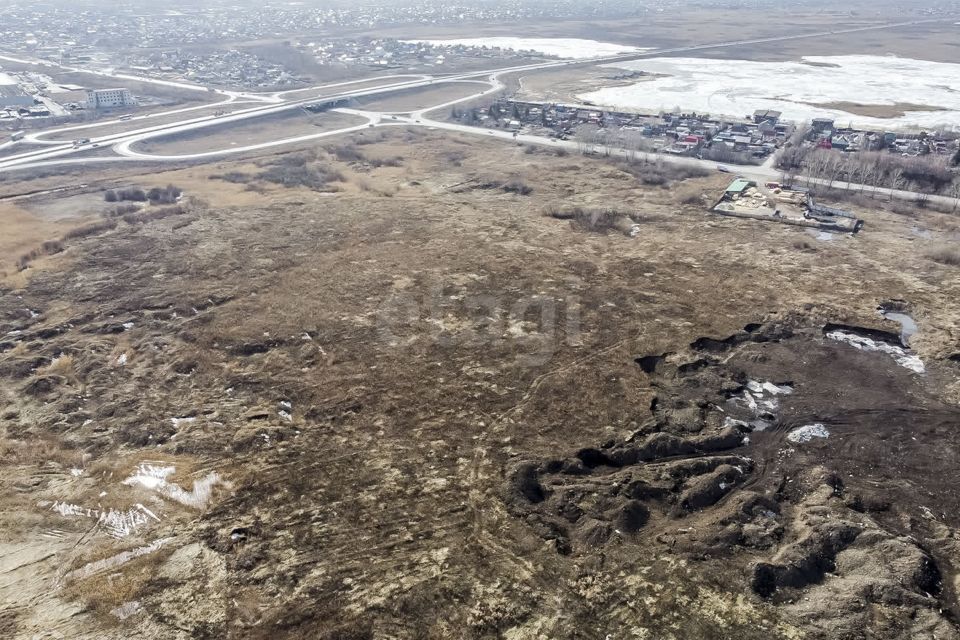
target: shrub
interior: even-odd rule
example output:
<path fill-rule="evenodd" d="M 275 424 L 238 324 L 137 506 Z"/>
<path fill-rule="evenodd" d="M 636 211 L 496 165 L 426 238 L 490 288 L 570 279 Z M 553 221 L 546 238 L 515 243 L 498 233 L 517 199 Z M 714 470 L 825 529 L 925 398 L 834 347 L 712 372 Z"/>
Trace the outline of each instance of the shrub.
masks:
<path fill-rule="evenodd" d="M 351 145 L 341 145 L 332 149 L 333 153 L 338 160 L 344 162 L 361 162 L 366 159 L 363 153 Z"/>
<path fill-rule="evenodd" d="M 173 185 L 169 185 L 164 188 L 154 187 L 149 190 L 147 197 L 152 204 L 173 204 L 178 200 L 182 193 L 181 189 Z"/>
<path fill-rule="evenodd" d="M 107 190 L 104 195 L 105 202 L 113 203 L 118 201 L 118 196 L 116 192 L 112 190 Z"/>
<path fill-rule="evenodd" d="M 618 163 L 619 168 L 637 178 L 644 184 L 652 186 L 665 186 L 674 181 L 682 181 L 688 179 L 709 176 L 710 172 L 702 167 L 694 165 L 676 164 L 669 164 L 657 162 L 648 162 L 644 161 L 634 163 L 624 162 Z"/>
<path fill-rule="evenodd" d="M 62 252 L 64 248 L 63 242 L 59 240 L 49 240 L 42 243 L 41 248 L 41 252 L 45 255 L 51 255 Z"/>
<path fill-rule="evenodd" d="M 520 179 L 515 179 L 510 181 L 502 186 L 503 191 L 507 193 L 513 193 L 526 196 L 533 192 L 533 188 L 528 185 Z"/>
<path fill-rule="evenodd" d="M 342 175 L 337 172 L 318 167 L 296 166 L 287 166 L 279 165 L 268 168 L 257 176 L 259 179 L 289 188 L 303 186 L 318 190 L 323 188 L 331 182 L 342 180 Z"/>
<path fill-rule="evenodd" d="M 123 189 L 116 192 L 117 199 L 121 201 L 126 201 L 143 202 L 147 201 L 147 196 L 143 189 L 137 188 L 129 188 L 127 189 Z"/>
<path fill-rule="evenodd" d="M 393 157 L 370 159 L 368 159 L 369 164 L 374 167 L 378 168 L 383 166 L 394 167 L 402 166 L 403 158 L 400 156 L 391 156 Z"/>
<path fill-rule="evenodd" d="M 214 174 L 209 176 L 209 180 L 221 180 L 236 184 L 244 184 L 249 182 L 252 178 L 251 174 L 237 171 L 232 171 L 224 174 Z"/>
<path fill-rule="evenodd" d="M 952 266 L 960 266 L 960 247 L 949 244 L 942 244 L 928 250 L 925 255 L 929 258 L 939 263 Z"/>
<path fill-rule="evenodd" d="M 73 229 L 64 234 L 62 238 L 64 240 L 84 238 L 93 235 L 109 230 L 113 229 L 117 226 L 117 222 L 113 220 L 106 220 L 99 222 L 93 223 Z"/>
<path fill-rule="evenodd" d="M 63 242 L 59 240 L 49 240 L 42 243 L 40 247 L 34 249 L 20 257 L 15 264 L 18 271 L 22 271 L 29 267 L 30 263 L 38 257 L 45 255 L 53 255 L 62 252 L 64 248 Z"/>
<path fill-rule="evenodd" d="M 105 214 L 109 217 L 120 217 L 137 211 L 140 209 L 140 205 L 129 203 L 125 204 L 119 204 Z"/>
<path fill-rule="evenodd" d="M 547 210 L 547 215 L 557 219 L 570 220 L 573 227 L 587 231 L 605 233 L 611 230 L 615 230 L 630 236 L 636 233 L 636 222 L 642 220 L 643 216 L 625 213 L 614 209 L 587 209 L 579 207 L 571 208 L 554 208 Z"/>
<path fill-rule="evenodd" d="M 157 220 L 176 215 L 181 215 L 186 212 L 183 207 L 179 206 L 168 207 L 152 209 L 139 214 L 130 214 L 123 216 L 124 221 L 130 224 L 140 224 L 155 220 Z"/>

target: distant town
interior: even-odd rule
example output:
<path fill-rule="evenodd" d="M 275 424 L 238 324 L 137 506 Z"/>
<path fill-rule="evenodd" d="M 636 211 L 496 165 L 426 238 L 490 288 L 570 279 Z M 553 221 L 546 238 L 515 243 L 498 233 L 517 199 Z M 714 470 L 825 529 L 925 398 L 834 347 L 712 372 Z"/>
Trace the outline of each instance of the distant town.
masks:
<path fill-rule="evenodd" d="M 960 133 L 941 131 L 911 133 L 854 129 L 837 125 L 833 119 L 815 119 L 809 123 L 791 123 L 782 121 L 780 111 L 758 110 L 741 118 L 731 118 L 692 113 L 641 113 L 607 109 L 587 104 L 562 104 L 501 98 L 485 107 L 453 108 L 450 117 L 467 124 L 534 132 L 563 140 L 572 139 L 578 141 L 587 153 L 606 146 L 664 153 L 741 164 L 759 164 L 779 150 L 785 148 L 834 150 L 848 153 L 882 151 L 903 157 L 940 156 L 951 158 L 960 152 Z"/>

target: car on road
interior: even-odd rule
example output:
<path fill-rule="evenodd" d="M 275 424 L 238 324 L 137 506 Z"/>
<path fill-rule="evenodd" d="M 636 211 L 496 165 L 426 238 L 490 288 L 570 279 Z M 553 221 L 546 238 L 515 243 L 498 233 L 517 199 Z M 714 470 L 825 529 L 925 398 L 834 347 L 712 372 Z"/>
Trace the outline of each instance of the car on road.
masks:
<path fill-rule="evenodd" d="M 718 172 L 725 173 L 732 173 L 732 171 L 730 168 L 720 165 L 719 164 L 716 168 Z"/>

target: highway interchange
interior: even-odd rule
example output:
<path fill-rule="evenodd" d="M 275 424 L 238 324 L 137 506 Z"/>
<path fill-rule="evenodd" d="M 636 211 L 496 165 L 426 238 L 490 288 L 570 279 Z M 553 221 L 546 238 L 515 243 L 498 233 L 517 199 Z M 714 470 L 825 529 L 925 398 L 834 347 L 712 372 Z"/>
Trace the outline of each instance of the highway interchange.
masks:
<path fill-rule="evenodd" d="M 32 149 L 0 156 L 0 173 L 60 166 L 126 162 L 196 162 L 312 141 L 379 127 L 424 127 L 503 140 L 513 143 L 537 145 L 579 151 L 581 146 L 576 142 L 502 130 L 469 126 L 431 118 L 429 114 L 505 90 L 502 76 L 548 70 L 569 66 L 592 65 L 708 49 L 814 37 L 859 31 L 895 28 L 928 21 L 912 21 L 837 31 L 718 43 L 585 59 L 547 61 L 488 70 L 432 76 L 417 74 L 404 74 L 326 84 L 311 88 L 269 93 L 251 93 L 211 89 L 197 85 L 121 75 L 111 77 L 176 86 L 180 89 L 215 93 L 222 99 L 212 103 L 137 116 L 105 120 L 28 133 L 21 141 L 0 143 L 0 151 L 29 147 Z M 413 111 L 383 112 L 341 107 L 331 110 L 360 118 L 359 124 L 311 134 L 276 139 L 256 144 L 169 155 L 151 154 L 135 148 L 139 143 L 166 138 L 260 118 L 269 127 L 269 117 L 313 104 L 337 104 L 354 100 L 452 84 L 477 83 L 478 92 Z M 698 165 L 711 170 L 720 168 L 715 162 L 661 155 L 644 154 L 613 147 L 600 147 L 597 151 L 611 157 L 631 155 L 667 162 Z M 740 175 L 760 181 L 776 179 L 780 174 L 769 161 L 761 166 L 731 166 Z M 129 130 L 96 136 L 96 130 L 121 124 L 134 126 Z M 915 198 L 918 194 L 883 189 L 883 194 L 906 199 Z M 833 183 L 834 187 L 868 191 L 878 189 L 864 185 Z M 0 55 L 0 60 L 56 66 L 49 62 L 32 61 Z M 947 204 L 954 204 L 951 198 L 932 196 L 930 200 L 942 200 Z M 178 118 L 158 125 L 150 122 L 172 117 Z M 73 144 L 79 137 L 90 140 L 81 145 Z M 101 155 L 104 149 L 110 149 L 114 155 Z M 290 100 L 290 94 L 308 96 Z M 215 114 L 196 114 L 217 109 Z"/>

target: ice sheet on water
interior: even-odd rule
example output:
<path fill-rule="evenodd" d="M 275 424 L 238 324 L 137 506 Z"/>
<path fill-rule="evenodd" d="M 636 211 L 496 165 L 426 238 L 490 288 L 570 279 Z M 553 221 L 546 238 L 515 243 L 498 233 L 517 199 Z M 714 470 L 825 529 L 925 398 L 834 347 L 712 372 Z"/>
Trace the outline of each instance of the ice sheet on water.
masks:
<path fill-rule="evenodd" d="M 849 124 L 883 130 L 893 128 L 960 128 L 960 93 L 957 89 L 960 64 L 875 55 L 850 55 L 846 56 L 807 56 L 801 61 L 762 61 L 691 58 L 654 58 L 614 63 L 616 67 L 656 74 L 632 85 L 605 88 L 579 95 L 580 99 L 601 105 L 652 112 L 680 107 L 683 111 L 742 117 L 759 109 L 781 110 L 784 119 L 800 122 L 818 118 L 832 118 L 844 126 Z M 891 118 L 865 117 L 848 112 L 837 106 L 843 103 L 893 106 L 900 104 L 928 106 L 930 110 L 908 111 Z"/>

